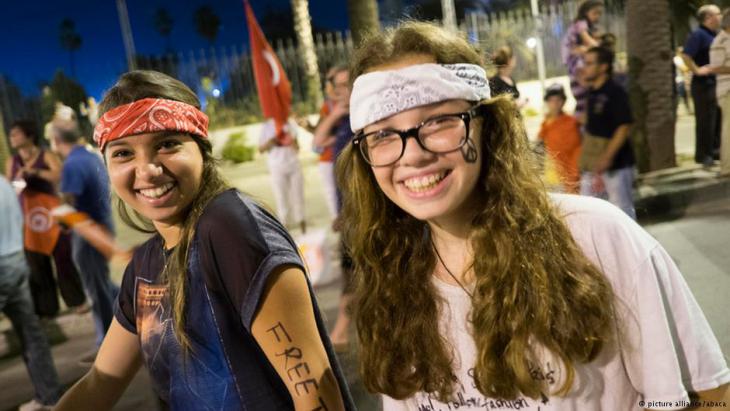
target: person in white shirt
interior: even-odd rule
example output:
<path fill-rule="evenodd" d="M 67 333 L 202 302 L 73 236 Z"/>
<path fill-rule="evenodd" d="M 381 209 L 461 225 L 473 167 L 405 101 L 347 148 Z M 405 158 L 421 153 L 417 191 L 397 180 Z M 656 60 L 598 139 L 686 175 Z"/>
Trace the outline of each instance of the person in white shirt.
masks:
<path fill-rule="evenodd" d="M 661 245 L 618 208 L 600 199 L 547 194 L 530 159 L 529 144 L 512 102 L 502 97 L 492 98 L 480 54 L 460 36 L 428 23 L 407 22 L 363 42 L 353 56 L 350 119 L 355 138 L 338 160 L 338 184 L 343 190 L 342 226 L 344 238 L 353 260 L 355 284 L 354 315 L 359 340 L 362 381 L 369 391 L 382 394 L 385 411 L 507 410 L 554 411 L 683 409 L 691 405 L 689 393 L 695 393 L 699 399 L 730 402 L 730 370 L 712 330 L 678 269 Z"/>
<path fill-rule="evenodd" d="M 262 127 L 259 143 L 259 153 L 267 153 L 267 162 L 272 181 L 272 185 L 277 211 L 277 216 L 283 224 L 295 224 L 301 228 L 302 233 L 306 232 L 303 183 L 303 177 L 298 155 L 299 147 L 297 139 L 297 124 L 291 119 L 284 127 L 283 132 L 288 136 L 283 139 L 277 138 L 275 124 L 273 119 L 269 119 Z"/>

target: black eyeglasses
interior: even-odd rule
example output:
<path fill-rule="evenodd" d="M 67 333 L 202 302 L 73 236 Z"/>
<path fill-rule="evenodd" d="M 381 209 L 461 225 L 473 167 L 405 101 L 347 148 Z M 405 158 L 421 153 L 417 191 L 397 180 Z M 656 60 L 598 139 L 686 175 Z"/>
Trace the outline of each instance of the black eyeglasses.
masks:
<path fill-rule="evenodd" d="M 353 144 L 359 147 L 363 159 L 373 167 L 380 167 L 394 164 L 403 156 L 408 138 L 413 137 L 422 149 L 429 152 L 440 154 L 454 151 L 462 147 L 468 139 L 470 122 L 477 114 L 477 107 L 468 111 L 460 113 L 440 115 L 427 119 L 415 127 L 407 130 L 384 129 L 364 134 L 360 133 L 353 140 Z"/>

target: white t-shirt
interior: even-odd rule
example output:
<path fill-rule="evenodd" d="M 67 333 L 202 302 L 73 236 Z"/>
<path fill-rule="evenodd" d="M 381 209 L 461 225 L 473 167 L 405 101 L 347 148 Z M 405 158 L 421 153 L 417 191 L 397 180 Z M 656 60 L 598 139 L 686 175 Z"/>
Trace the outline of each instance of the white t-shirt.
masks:
<path fill-rule="evenodd" d="M 477 351 L 466 319 L 471 307 L 469 297 L 461 288 L 433 278 L 435 286 L 446 302 L 440 316 L 440 326 L 454 350 L 456 375 L 459 380 L 454 402 L 445 405 L 426 393 L 420 393 L 402 402 L 383 396 L 383 409 L 387 411 L 508 410 L 553 411 L 620 410 L 641 410 L 651 408 L 673 410 L 688 407 L 688 391 L 701 391 L 715 388 L 730 381 L 730 373 L 715 336 L 677 267 L 661 245 L 625 214 L 607 202 L 594 198 L 569 195 L 552 195 L 577 243 L 587 257 L 601 269 L 610 281 L 617 299 L 617 315 L 622 334 L 617 344 L 608 344 L 594 361 L 588 364 L 575 364 L 576 374 L 571 391 L 565 397 L 547 396 L 537 400 L 522 396 L 512 401 L 486 398 L 476 389 L 472 376 Z M 547 350 L 536 349 L 542 363 L 532 369 L 532 377 L 546 380 L 553 393 L 560 388 L 565 376 L 560 363 Z"/>
<path fill-rule="evenodd" d="M 299 167 L 298 152 L 293 145 L 283 146 L 274 145 L 267 153 L 267 163 L 270 170 L 291 170 Z M 276 137 L 276 132 L 274 120 L 270 119 L 262 126 L 259 145 L 262 145 L 271 139 Z M 298 127 L 294 121 L 289 120 L 285 127 L 285 131 L 288 133 L 296 140 Z"/>

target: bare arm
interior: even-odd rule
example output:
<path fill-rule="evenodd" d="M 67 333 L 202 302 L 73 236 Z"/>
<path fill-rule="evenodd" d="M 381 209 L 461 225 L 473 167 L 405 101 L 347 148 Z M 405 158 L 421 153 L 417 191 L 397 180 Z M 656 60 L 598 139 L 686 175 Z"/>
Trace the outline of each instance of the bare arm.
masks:
<path fill-rule="evenodd" d="M 349 108 L 341 104 L 337 104 L 333 109 L 331 113 L 322 119 L 318 124 L 314 132 L 312 144 L 317 147 L 326 147 L 334 143 L 335 138 L 332 134 L 332 129 L 342 117 L 349 114 Z"/>
<path fill-rule="evenodd" d="M 701 67 L 697 66 L 691 56 L 690 56 L 685 53 L 681 53 L 681 56 L 684 62 L 687 67 L 694 75 L 699 76 L 705 76 L 711 74 L 709 66 L 703 66 Z"/>
<path fill-rule="evenodd" d="M 101 346 L 93 366 L 87 374 L 67 391 L 54 409 L 58 411 L 87 409 L 92 410 L 110 410 L 123 393 L 141 365 L 141 352 L 138 337 L 125 329 L 114 318 Z"/>
<path fill-rule="evenodd" d="M 285 267 L 272 275 L 268 281 L 262 304 L 255 317 L 252 326 L 252 333 L 257 342 L 287 388 L 297 411 L 336 410 L 345 410 L 337 380 L 334 375 L 316 325 L 311 298 L 304 274 L 299 268 Z"/>
<path fill-rule="evenodd" d="M 586 29 L 579 34 L 582 42 L 582 45 L 588 48 L 595 47 L 599 46 L 599 42 L 590 35 Z"/>
<path fill-rule="evenodd" d="M 730 74 L 730 66 L 720 66 L 716 67 L 708 67 L 710 73 L 713 74 Z"/>

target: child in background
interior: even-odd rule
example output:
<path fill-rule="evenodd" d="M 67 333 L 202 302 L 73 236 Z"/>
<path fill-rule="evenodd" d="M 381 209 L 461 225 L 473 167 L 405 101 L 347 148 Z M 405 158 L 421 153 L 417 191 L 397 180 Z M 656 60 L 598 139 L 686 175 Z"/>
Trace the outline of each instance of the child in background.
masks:
<path fill-rule="evenodd" d="M 580 125 L 576 118 L 562 111 L 567 98 L 562 85 L 554 84 L 547 89 L 544 99 L 547 109 L 546 117 L 542 124 L 538 137 L 544 143 L 547 153 L 555 165 L 563 187 L 563 191 L 567 193 L 578 193 L 579 184 L 578 159 L 580 155 Z"/>

